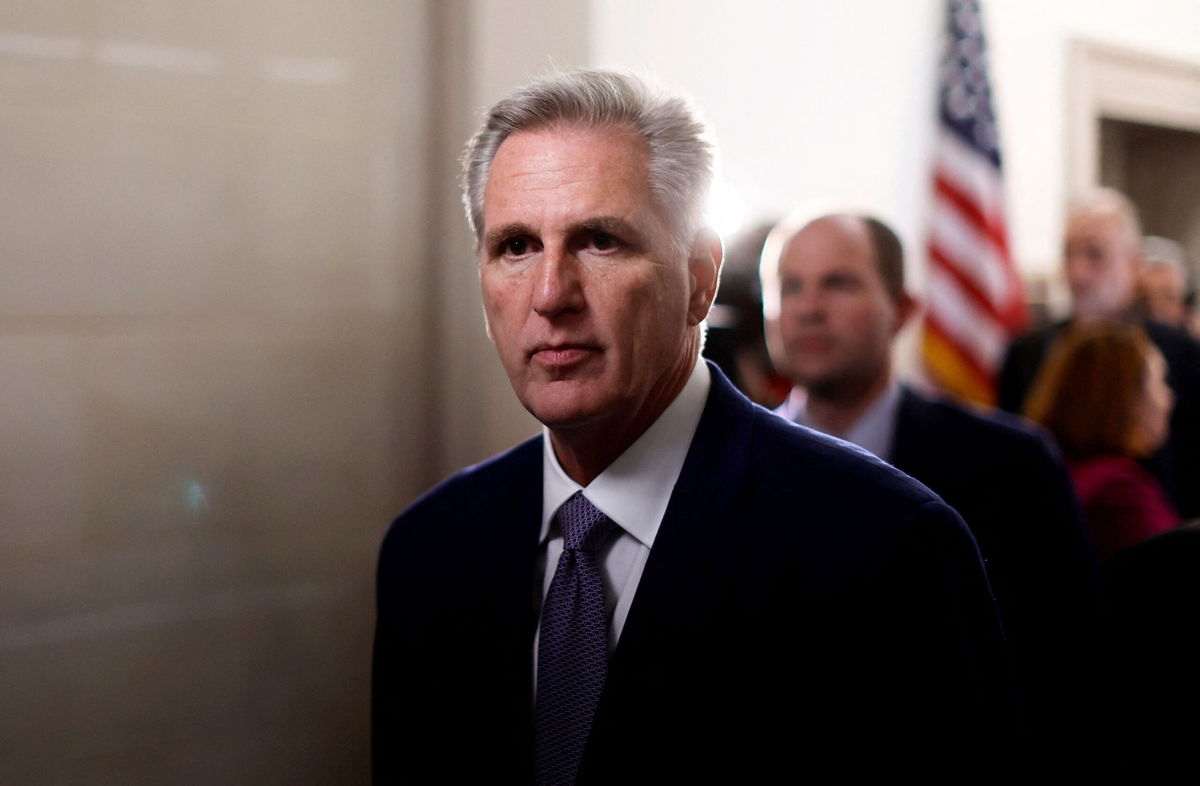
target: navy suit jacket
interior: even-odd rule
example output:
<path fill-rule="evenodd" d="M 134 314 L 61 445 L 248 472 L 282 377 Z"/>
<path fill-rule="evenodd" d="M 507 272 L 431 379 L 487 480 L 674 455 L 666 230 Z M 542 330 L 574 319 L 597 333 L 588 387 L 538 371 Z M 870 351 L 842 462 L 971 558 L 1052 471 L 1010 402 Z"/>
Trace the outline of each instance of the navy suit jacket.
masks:
<path fill-rule="evenodd" d="M 1100 761 L 1125 782 L 1160 783 L 1179 782 L 1180 773 L 1195 770 L 1195 715 L 1200 703 L 1200 679 L 1194 665 L 1200 646 L 1200 634 L 1195 623 L 1196 610 L 1200 605 L 1200 522 L 1194 522 L 1149 539 L 1116 555 L 1106 568 L 1105 669 L 1099 685 L 1106 699 L 1105 755 Z"/>
<path fill-rule="evenodd" d="M 826 773 L 849 777 L 880 772 L 939 773 L 978 780 L 1005 761 L 1013 711 L 1003 639 L 995 607 L 974 541 L 959 516 L 926 488 L 860 450 L 793 424 L 751 403 L 713 367 L 713 386 L 612 659 L 579 775 L 579 783 L 733 783 Z M 373 763 L 377 783 L 528 783 L 532 777 L 532 648 L 541 583 L 537 571 L 543 448 L 540 436 L 443 482 L 401 515 L 386 536 L 380 556 L 373 692 Z"/>
<path fill-rule="evenodd" d="M 1038 757 L 1073 755 L 1067 738 L 1075 733 L 1075 749 L 1087 739 L 1086 698 L 1094 689 L 1087 666 L 1094 658 L 1094 634 L 1099 601 L 1099 574 L 1094 550 L 1084 525 L 1068 471 L 1048 437 L 1027 422 L 1001 413 L 986 417 L 944 401 L 930 400 L 904 387 L 894 433 L 891 463 L 931 488 L 962 515 L 978 542 L 1012 650 L 1018 682 L 1025 694 L 1026 719 L 1039 745 Z"/>

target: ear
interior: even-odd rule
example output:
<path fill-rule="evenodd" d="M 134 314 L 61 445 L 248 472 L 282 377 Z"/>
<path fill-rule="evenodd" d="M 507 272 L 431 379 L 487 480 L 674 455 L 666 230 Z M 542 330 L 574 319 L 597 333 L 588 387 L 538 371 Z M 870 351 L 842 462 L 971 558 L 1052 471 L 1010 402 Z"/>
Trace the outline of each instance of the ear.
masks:
<path fill-rule="evenodd" d="M 485 323 L 485 331 L 488 338 L 495 345 L 495 339 L 486 310 L 486 307 L 483 312 L 483 315 Z"/>
<path fill-rule="evenodd" d="M 902 291 L 899 295 L 896 304 L 896 321 L 893 330 L 893 337 L 897 334 L 914 318 L 920 313 L 922 306 L 920 300 L 906 291 Z"/>
<path fill-rule="evenodd" d="M 704 227 L 697 232 L 693 239 L 689 253 L 688 265 L 690 288 L 688 315 L 688 325 L 697 325 L 707 317 L 717 291 L 720 270 L 723 259 L 723 247 L 719 235 L 709 227 Z"/>
<path fill-rule="evenodd" d="M 488 291 L 484 279 L 484 272 L 483 267 L 485 262 L 482 252 L 477 254 L 478 261 L 477 272 L 480 287 L 482 311 L 483 315 L 486 335 L 491 342 L 495 344 L 495 338 L 488 314 Z"/>

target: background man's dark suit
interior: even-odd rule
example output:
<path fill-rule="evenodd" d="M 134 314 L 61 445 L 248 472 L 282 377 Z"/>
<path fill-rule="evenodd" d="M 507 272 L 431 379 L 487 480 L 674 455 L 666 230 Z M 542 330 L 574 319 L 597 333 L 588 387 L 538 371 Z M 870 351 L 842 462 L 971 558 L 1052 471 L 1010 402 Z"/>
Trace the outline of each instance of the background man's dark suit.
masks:
<path fill-rule="evenodd" d="M 1074 731 L 1081 734 L 1087 715 L 1082 710 L 1084 693 L 1093 689 L 1085 669 L 1091 658 L 1099 588 L 1097 563 L 1066 468 L 1044 435 L 1018 423 L 1015 418 L 985 417 L 948 403 L 928 399 L 904 387 L 893 439 L 891 463 L 928 486 L 963 516 L 978 541 L 1001 612 L 1020 682 L 1026 691 L 1026 718 L 1040 741 L 1052 740 L 1055 748 L 1067 754 L 1065 739 Z"/>
<path fill-rule="evenodd" d="M 1184 519 L 1200 516 L 1200 436 L 1200 344 L 1185 332 L 1151 321 L 1143 321 L 1143 325 L 1150 339 L 1162 353 L 1168 368 L 1167 382 L 1175 393 L 1176 401 L 1170 423 L 1170 435 L 1164 447 L 1148 462 L 1148 466 L 1165 485 Z M 1063 321 L 1018 338 L 1009 346 L 998 380 L 999 407 L 1011 412 L 1020 412 L 1048 352 L 1069 322 Z"/>
<path fill-rule="evenodd" d="M 714 367 L 711 393 L 616 649 L 580 771 L 579 783 L 734 782 L 835 770 L 843 775 L 870 771 L 943 770 L 974 780 L 1004 761 L 1011 714 L 1001 634 L 975 546 L 959 517 L 923 487 L 860 451 L 791 424 L 748 402 Z M 505 783 L 532 779 L 532 649 L 538 594 L 537 562 L 543 445 L 538 437 L 491 461 L 466 470 L 431 491 L 397 520 L 384 542 L 379 574 L 373 745 L 377 781 Z"/>
<path fill-rule="evenodd" d="M 1200 678 L 1194 665 L 1200 649 L 1200 633 L 1194 621 L 1200 602 L 1200 523 L 1194 522 L 1145 541 L 1115 556 L 1106 570 L 1106 662 L 1096 689 L 1104 696 L 1107 715 L 1104 762 L 1131 782 L 1170 782 L 1184 780 L 1195 767 L 1195 717 L 1200 701 Z"/>

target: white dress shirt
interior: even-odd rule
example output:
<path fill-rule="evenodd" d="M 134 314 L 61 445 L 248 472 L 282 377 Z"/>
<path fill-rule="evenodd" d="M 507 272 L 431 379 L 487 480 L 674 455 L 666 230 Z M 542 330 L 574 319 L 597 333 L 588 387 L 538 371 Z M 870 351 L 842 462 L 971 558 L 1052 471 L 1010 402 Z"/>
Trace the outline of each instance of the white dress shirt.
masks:
<path fill-rule="evenodd" d="M 543 429 L 544 455 L 542 518 L 539 543 L 544 544 L 542 568 L 544 600 L 563 549 L 563 535 L 557 528 L 551 531 L 553 516 L 564 502 L 578 491 L 618 526 L 618 536 L 612 540 L 603 557 L 602 570 L 606 591 L 606 609 L 610 623 L 609 650 L 616 646 L 647 560 L 706 403 L 711 382 L 709 369 L 703 359 L 698 359 L 693 371 L 681 392 L 652 425 L 623 453 L 585 488 L 566 475 L 554 453 L 548 429 Z M 534 672 L 536 685 L 537 637 L 534 646 Z"/>
<path fill-rule="evenodd" d="M 896 422 L 901 398 L 901 385 L 893 378 L 884 391 L 845 433 L 833 435 L 867 450 L 887 462 L 892 452 Z M 787 399 L 776 411 L 793 422 L 821 431 L 808 417 L 806 408 L 807 398 L 803 388 L 797 387 L 792 390 Z"/>

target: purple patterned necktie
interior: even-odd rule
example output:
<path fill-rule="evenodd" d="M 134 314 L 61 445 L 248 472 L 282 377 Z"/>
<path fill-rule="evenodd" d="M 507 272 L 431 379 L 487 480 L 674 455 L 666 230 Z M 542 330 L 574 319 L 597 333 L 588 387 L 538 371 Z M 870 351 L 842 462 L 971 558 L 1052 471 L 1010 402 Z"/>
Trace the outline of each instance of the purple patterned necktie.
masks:
<path fill-rule="evenodd" d="M 558 509 L 556 516 L 564 537 L 564 548 L 545 600 L 539 636 L 535 717 L 537 783 L 541 786 L 573 785 L 607 672 L 608 637 L 603 580 L 597 553 L 615 529 L 615 524 L 589 502 L 581 492 L 577 492 Z"/>

